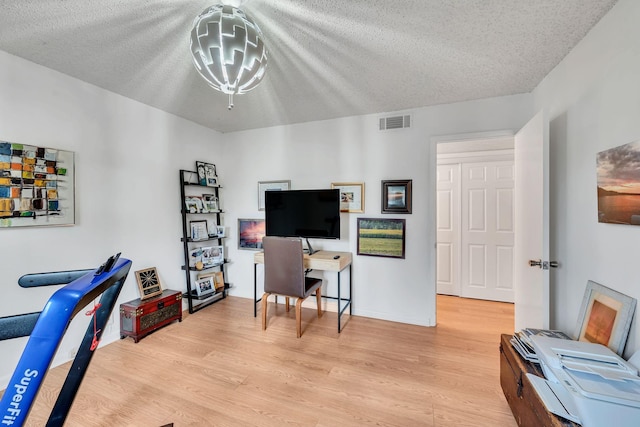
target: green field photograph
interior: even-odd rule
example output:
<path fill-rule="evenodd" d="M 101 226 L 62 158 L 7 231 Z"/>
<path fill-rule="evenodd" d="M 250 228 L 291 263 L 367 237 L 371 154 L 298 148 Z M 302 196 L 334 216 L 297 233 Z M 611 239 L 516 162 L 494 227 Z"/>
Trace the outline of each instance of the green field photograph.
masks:
<path fill-rule="evenodd" d="M 401 258 L 405 259 L 405 219 L 397 219 L 366 218 L 358 218 L 358 233 L 357 254 L 362 255 Z"/>

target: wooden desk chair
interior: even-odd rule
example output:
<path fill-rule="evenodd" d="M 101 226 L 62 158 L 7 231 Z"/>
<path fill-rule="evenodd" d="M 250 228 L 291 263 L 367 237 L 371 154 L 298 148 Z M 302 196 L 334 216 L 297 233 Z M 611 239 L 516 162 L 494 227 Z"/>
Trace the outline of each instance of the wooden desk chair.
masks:
<path fill-rule="evenodd" d="M 263 237 L 264 258 L 264 288 L 265 292 L 262 298 L 262 328 L 266 331 L 267 321 L 267 301 L 270 294 L 285 296 L 285 306 L 287 313 L 289 309 L 289 298 L 297 298 L 296 307 L 297 337 L 301 337 L 301 306 L 303 301 L 315 291 L 317 302 L 318 317 L 322 317 L 321 302 L 321 291 L 322 279 L 305 277 L 302 242 L 301 238 L 289 238 L 267 236 Z"/>

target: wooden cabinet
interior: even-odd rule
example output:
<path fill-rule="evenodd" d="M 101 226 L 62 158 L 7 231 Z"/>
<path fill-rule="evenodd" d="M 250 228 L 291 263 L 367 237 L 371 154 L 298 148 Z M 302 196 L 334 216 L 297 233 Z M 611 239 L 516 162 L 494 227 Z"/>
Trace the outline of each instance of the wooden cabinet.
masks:
<path fill-rule="evenodd" d="M 220 186 L 217 179 L 217 174 L 203 182 L 197 171 L 180 170 L 180 175 L 182 231 L 182 240 L 184 256 L 184 263 L 181 268 L 185 271 L 186 291 L 183 296 L 187 299 L 189 313 L 193 313 L 198 310 L 225 298 L 228 285 L 225 275 L 225 266 L 228 261 L 225 257 L 225 228 L 222 221 L 223 213 L 220 203 Z M 206 164 L 213 170 L 215 175 L 215 165 Z M 206 276 L 213 277 L 212 282 L 207 282 Z"/>
<path fill-rule="evenodd" d="M 500 348 L 500 381 L 506 399 L 519 426 L 524 427 L 576 427 L 580 425 L 550 413 L 545 407 L 533 388 L 525 373 L 529 373 L 544 377 L 543 373 L 539 365 L 524 360 L 517 352 L 510 343 L 511 335 L 502 334 Z"/>
<path fill-rule="evenodd" d="M 122 339 L 128 336 L 133 338 L 136 343 L 145 336 L 154 331 L 176 320 L 182 321 L 182 296 L 181 292 L 170 290 L 164 290 L 162 294 L 145 300 L 138 299 L 124 303 L 120 305 L 120 334 Z"/>

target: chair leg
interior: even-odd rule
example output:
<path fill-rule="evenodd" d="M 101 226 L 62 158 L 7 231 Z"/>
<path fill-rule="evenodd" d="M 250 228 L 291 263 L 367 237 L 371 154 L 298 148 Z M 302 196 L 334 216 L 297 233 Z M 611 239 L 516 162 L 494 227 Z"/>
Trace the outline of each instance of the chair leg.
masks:
<path fill-rule="evenodd" d="M 267 316 L 267 300 L 270 294 L 268 293 L 264 293 L 261 303 L 262 309 L 262 330 L 266 330 Z"/>
<path fill-rule="evenodd" d="M 321 302 L 322 304 L 321 295 L 321 287 L 318 287 L 316 290 L 317 309 L 318 313 L 318 318 L 322 317 L 322 307 Z"/>
<path fill-rule="evenodd" d="M 298 298 L 296 302 L 296 312 L 297 332 L 297 338 L 300 338 L 302 333 L 301 326 L 301 308 L 303 300 L 303 298 Z"/>
<path fill-rule="evenodd" d="M 286 312 L 289 312 L 290 310 L 290 299 L 287 295 L 287 297 L 285 297 L 285 308 Z"/>

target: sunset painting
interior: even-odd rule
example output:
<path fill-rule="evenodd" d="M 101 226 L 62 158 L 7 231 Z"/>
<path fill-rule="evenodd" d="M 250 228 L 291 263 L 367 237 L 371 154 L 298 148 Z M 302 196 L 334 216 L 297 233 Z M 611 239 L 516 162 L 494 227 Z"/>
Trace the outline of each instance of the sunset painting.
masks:
<path fill-rule="evenodd" d="M 261 250 L 262 248 L 262 239 L 265 234 L 265 219 L 238 219 L 239 242 L 238 249 Z"/>
<path fill-rule="evenodd" d="M 598 206 L 598 221 L 602 223 L 610 223 L 640 225 L 640 140 L 601 152 L 597 154 L 597 184 Z"/>

